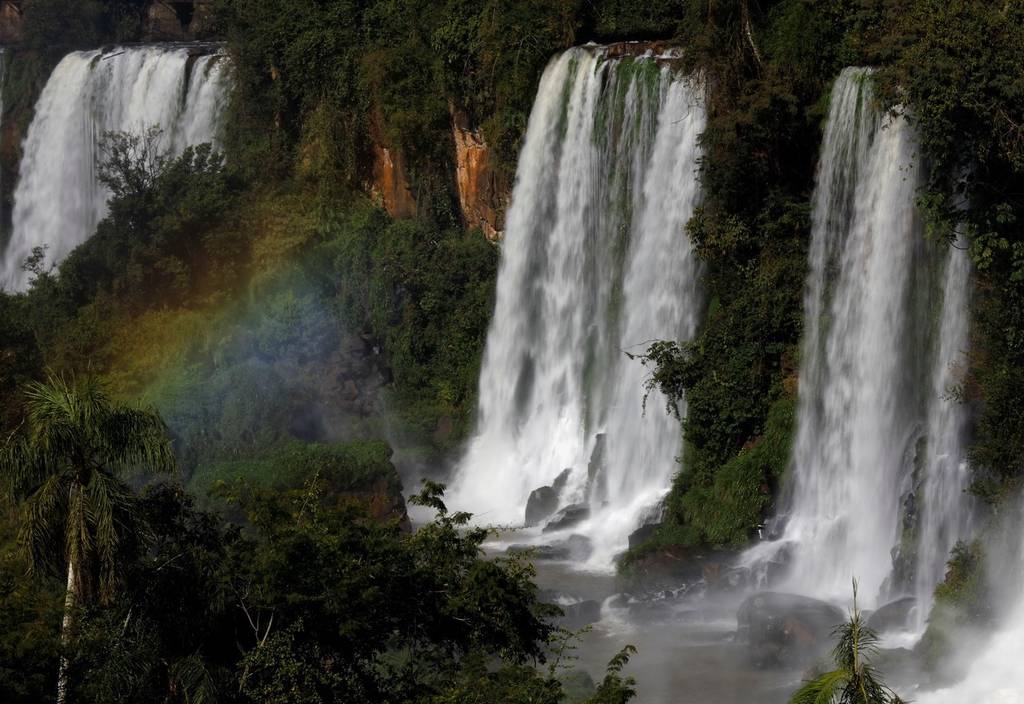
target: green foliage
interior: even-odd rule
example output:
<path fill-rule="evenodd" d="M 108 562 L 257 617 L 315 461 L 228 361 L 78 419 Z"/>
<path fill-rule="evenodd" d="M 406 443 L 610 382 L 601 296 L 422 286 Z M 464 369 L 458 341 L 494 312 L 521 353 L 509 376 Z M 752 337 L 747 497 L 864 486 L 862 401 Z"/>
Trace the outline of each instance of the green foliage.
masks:
<path fill-rule="evenodd" d="M 23 413 L 23 398 L 16 390 L 23 384 L 42 375 L 42 359 L 29 319 L 24 300 L 0 292 L 0 437 L 4 436 L 16 427 Z"/>
<path fill-rule="evenodd" d="M 900 51 L 883 74 L 889 85 L 889 101 L 909 101 L 921 135 L 923 149 L 931 164 L 928 192 L 924 203 L 941 233 L 965 232 L 977 278 L 969 377 L 962 392 L 966 400 L 978 402 L 979 413 L 971 457 L 972 466 L 979 474 L 978 493 L 992 502 L 1000 499 L 1024 470 L 1019 449 L 1024 441 L 1024 414 L 1018 401 L 1024 389 L 1024 245 L 1020 223 L 1024 214 L 1024 99 L 1024 8 L 1018 3 L 990 3 L 968 0 L 944 3 L 933 0 L 921 0 L 891 13 Z"/>
<path fill-rule="evenodd" d="M 595 0 L 586 4 L 590 6 L 589 16 L 585 18 L 587 29 L 597 37 L 609 40 L 671 38 L 677 31 L 685 10 L 686 0 L 659 0 L 653 1 L 633 0 Z"/>
<path fill-rule="evenodd" d="M 742 545 L 754 534 L 769 512 L 784 469 L 788 463 L 795 424 L 796 400 L 785 396 L 778 399 L 770 408 L 763 435 L 753 441 L 709 476 L 682 474 L 677 481 L 685 487 L 682 494 L 674 492 L 668 504 L 670 513 L 679 524 L 690 526 L 698 532 L 701 542 L 714 545 Z"/>
<path fill-rule="evenodd" d="M 44 580 L 28 577 L 28 565 L 17 542 L 18 514 L 6 506 L 0 513 L 0 699 L 11 704 L 32 704 L 52 697 L 54 665 L 58 649 L 57 631 L 59 627 L 62 600 L 58 589 Z"/>
<path fill-rule="evenodd" d="M 120 576 L 119 563 L 123 554 L 142 533 L 125 476 L 135 472 L 168 472 L 174 469 L 174 460 L 162 420 L 153 412 L 112 404 L 94 378 L 71 380 L 51 375 L 45 383 L 33 382 L 25 386 L 27 429 L 8 438 L 0 449 L 0 473 L 7 496 L 23 505 L 21 536 L 32 571 L 61 576 L 70 562 L 75 570 L 68 586 L 77 599 L 88 599 L 99 588 L 108 591 Z"/>
<path fill-rule="evenodd" d="M 966 627 L 986 628 L 992 624 L 992 599 L 985 567 L 985 556 L 980 540 L 968 544 L 959 540 L 951 551 L 944 580 L 935 588 L 935 598 L 929 618 L 927 628 L 917 647 L 927 668 L 934 674 L 943 676 L 943 681 L 953 681 L 962 665 L 950 661 L 956 640 Z"/>
<path fill-rule="evenodd" d="M 108 217 L 102 221 L 88 247 L 76 249 L 60 267 L 59 285 L 64 295 L 80 305 L 95 298 L 99 292 L 119 294 L 122 299 L 148 303 L 159 296 L 179 299 L 192 292 L 197 276 L 211 257 L 212 249 L 226 244 L 223 240 L 211 241 L 204 236 L 233 204 L 238 185 L 224 168 L 223 158 L 207 144 L 188 148 L 178 157 L 172 158 L 160 150 L 160 129 L 152 128 L 142 136 L 123 133 L 106 133 L 100 145 L 103 154 L 98 177 L 111 191 Z"/>
<path fill-rule="evenodd" d="M 191 484 L 199 493 L 219 482 L 243 481 L 253 486 L 276 487 L 282 489 L 295 488 L 316 477 L 332 493 L 370 490 L 377 482 L 382 482 L 393 491 L 398 491 L 397 476 L 390 460 L 392 450 L 384 441 L 357 441 L 335 444 L 309 444 L 295 441 L 270 449 L 249 457 L 224 461 L 201 466 L 191 479 Z"/>
<path fill-rule="evenodd" d="M 833 634 L 837 641 L 832 653 L 836 669 L 820 675 L 802 686 L 790 699 L 790 704 L 903 704 L 903 700 L 879 680 L 878 674 L 870 661 L 878 652 L 878 635 L 865 625 L 856 601 L 857 587 L 854 580 L 854 602 L 849 621 L 837 627 Z"/>
<path fill-rule="evenodd" d="M 26 0 L 23 9 L 23 41 L 32 48 L 54 51 L 94 48 L 104 41 L 137 41 L 141 39 L 146 10 L 149 4 L 146 0 Z"/>
<path fill-rule="evenodd" d="M 396 397 L 404 427 L 419 437 L 431 437 L 441 448 L 450 448 L 463 437 L 475 406 L 475 393 L 487 327 L 492 309 L 498 255 L 479 233 L 440 229 L 425 220 L 392 221 L 380 210 L 363 208 L 326 224 L 322 243 L 312 258 L 319 265 L 317 270 L 345 318 L 380 345 L 393 378 Z"/>

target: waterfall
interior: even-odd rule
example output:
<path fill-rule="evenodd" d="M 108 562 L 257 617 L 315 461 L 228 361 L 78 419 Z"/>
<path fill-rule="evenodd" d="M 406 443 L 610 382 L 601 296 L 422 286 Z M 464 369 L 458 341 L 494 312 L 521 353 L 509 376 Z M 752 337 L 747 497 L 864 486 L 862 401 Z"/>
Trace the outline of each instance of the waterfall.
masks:
<path fill-rule="evenodd" d="M 692 81 L 675 73 L 669 60 L 652 56 L 612 58 L 605 47 L 574 48 L 554 58 L 542 76 L 520 158 L 499 269 L 496 308 L 488 337 L 479 386 L 478 429 L 459 467 L 452 502 L 488 523 L 522 524 L 528 494 L 571 469 L 560 504 L 590 503 L 590 519 L 571 529 L 592 539 L 594 564 L 609 565 L 645 513 L 655 509 L 668 489 L 682 450 L 679 422 L 665 411 L 665 398 L 653 393 L 643 413 L 645 368 L 625 353 L 643 352 L 652 339 L 691 339 L 703 308 L 697 284 L 699 267 L 684 229 L 697 201 L 697 140 L 705 122 L 702 101 Z"/>
<path fill-rule="evenodd" d="M 868 601 L 914 589 L 925 603 L 942 574 L 949 550 L 966 527 L 963 405 L 951 398 L 967 339 L 968 261 L 963 251 L 927 241 L 914 203 L 922 172 L 915 133 L 905 118 L 882 114 L 874 104 L 871 75 L 868 69 L 846 68 L 834 85 L 813 204 L 809 276 L 805 292 L 805 333 L 800 374 L 798 423 L 790 469 L 788 493 L 783 502 L 785 526 L 780 540 L 754 547 L 746 559 L 756 562 L 785 549 L 791 560 L 788 587 L 824 598 L 849 599 L 851 578 L 857 578 Z M 908 564 L 894 572 L 894 557 Z"/>
<path fill-rule="evenodd" d="M 0 136 L 2 132 L 5 104 L 4 97 L 6 90 L 6 85 L 8 69 L 8 57 L 6 48 L 0 48 Z M 0 235 L 0 243 L 3 243 L 3 237 Z M 0 217 L 0 223 L 4 220 Z M 0 187 L 2 187 L 2 182 L 0 182 Z"/>
<path fill-rule="evenodd" d="M 60 263 L 70 251 L 90 237 L 105 214 L 109 193 L 96 177 L 101 136 L 108 130 L 141 134 L 156 126 L 162 130 L 156 146 L 162 151 L 177 155 L 188 145 L 217 141 L 217 133 L 226 98 L 227 63 L 219 53 L 195 57 L 190 49 L 182 47 L 143 47 L 69 53 L 54 69 L 35 107 L 35 114 L 24 142 L 19 179 L 14 194 L 12 234 L 0 267 L 0 286 L 14 291 L 26 288 L 30 279 L 20 266 L 36 247 L 45 247 L 48 264 Z"/>
<path fill-rule="evenodd" d="M 970 281 L 970 261 L 966 251 L 966 244 L 961 237 L 950 249 L 946 265 L 937 354 L 933 367 L 925 440 L 925 472 L 916 495 L 921 496 L 915 574 L 915 593 L 919 607 L 916 612 L 916 631 L 923 631 L 935 586 L 943 579 L 949 554 L 958 539 L 966 537 L 971 529 L 972 501 L 966 492 L 970 483 L 965 448 L 967 417 L 964 405 L 955 398 L 954 391 L 961 387 L 966 367 L 969 326 L 968 296 Z"/>

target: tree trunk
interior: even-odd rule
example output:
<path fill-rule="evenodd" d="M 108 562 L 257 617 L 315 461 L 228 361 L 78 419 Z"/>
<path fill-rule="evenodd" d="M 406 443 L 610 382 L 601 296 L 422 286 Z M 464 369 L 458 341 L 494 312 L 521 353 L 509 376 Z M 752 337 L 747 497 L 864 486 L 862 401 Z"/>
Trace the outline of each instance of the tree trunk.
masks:
<path fill-rule="evenodd" d="M 67 700 L 69 661 L 66 654 L 70 639 L 70 633 L 73 623 L 73 613 L 76 605 L 77 587 L 76 576 L 73 562 L 69 559 L 64 611 L 61 633 L 61 645 L 62 651 L 60 655 L 57 688 L 57 704 L 65 704 Z"/>
<path fill-rule="evenodd" d="M 64 609 L 60 639 L 61 651 L 59 659 L 56 704 L 66 704 L 68 696 L 69 662 L 67 655 L 70 644 L 75 608 L 77 607 L 80 575 L 76 568 L 74 556 L 75 550 L 68 548 L 68 567 Z M 76 495 L 76 486 L 72 485 L 69 494 L 69 505 L 74 506 Z"/>

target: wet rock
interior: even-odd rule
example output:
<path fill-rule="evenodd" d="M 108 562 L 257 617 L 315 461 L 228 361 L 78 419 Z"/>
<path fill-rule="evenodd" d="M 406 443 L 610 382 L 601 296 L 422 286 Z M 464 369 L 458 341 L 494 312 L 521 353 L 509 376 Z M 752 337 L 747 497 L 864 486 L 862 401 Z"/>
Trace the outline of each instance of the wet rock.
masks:
<path fill-rule="evenodd" d="M 558 619 L 558 624 L 570 630 L 576 630 L 590 624 L 598 622 L 601 618 L 601 604 L 594 600 L 585 600 L 567 604 L 559 604 L 563 611 L 563 616 Z"/>
<path fill-rule="evenodd" d="M 907 596 L 893 601 L 883 606 L 869 616 L 866 620 L 866 625 L 877 632 L 881 632 L 907 629 L 910 625 L 910 619 L 917 606 L 916 598 Z"/>
<path fill-rule="evenodd" d="M 534 545 L 517 544 L 509 547 L 506 553 L 530 553 L 533 560 L 558 560 L 583 561 L 589 558 L 592 552 L 592 546 L 590 540 L 584 536 L 574 533 L 564 540 L 559 540 L 548 544 Z"/>
<path fill-rule="evenodd" d="M 751 577 L 749 569 L 742 567 L 733 567 L 720 563 L 709 563 L 704 570 L 704 581 L 709 591 L 720 593 L 734 593 L 748 588 L 751 584 Z"/>
<path fill-rule="evenodd" d="M 705 579 L 705 571 L 709 566 L 730 564 L 735 558 L 734 553 L 691 546 L 668 546 L 630 556 L 620 573 L 621 585 L 624 590 L 636 593 L 650 593 L 668 589 L 674 589 L 683 584 L 694 584 Z"/>
<path fill-rule="evenodd" d="M 628 545 L 629 549 L 634 549 L 648 540 L 657 530 L 663 524 L 658 523 L 654 524 L 646 524 L 642 525 L 628 536 Z"/>
<path fill-rule="evenodd" d="M 543 532 L 551 532 L 561 530 L 572 527 L 589 518 L 590 512 L 589 504 L 574 504 L 561 509 L 547 524 L 543 529 Z"/>
<path fill-rule="evenodd" d="M 572 472 L 572 468 L 566 468 L 557 476 L 552 485 L 552 488 L 560 495 L 567 484 Z"/>
<path fill-rule="evenodd" d="M 588 488 L 591 493 L 596 493 L 599 497 L 604 497 L 605 491 L 605 472 L 606 436 L 603 432 L 595 436 L 595 444 L 590 457 L 587 470 L 588 474 Z"/>
<path fill-rule="evenodd" d="M 550 517 L 557 511 L 559 502 L 559 493 L 552 486 L 544 486 L 532 491 L 528 498 L 525 510 L 525 526 L 530 527 L 540 524 Z"/>
<path fill-rule="evenodd" d="M 546 486 L 536 489 L 529 495 L 525 511 L 525 527 L 531 527 L 539 525 L 551 516 L 557 511 L 561 498 L 562 492 L 567 484 L 571 474 L 571 468 L 566 468 L 557 476 L 551 486 Z"/>
<path fill-rule="evenodd" d="M 801 595 L 771 592 L 764 592 L 753 595 L 743 602 L 737 614 L 737 639 L 747 643 L 749 655 L 753 663 L 758 666 L 786 665 L 803 662 L 815 657 L 829 648 L 833 629 L 843 621 L 845 616 L 841 610 L 829 603 Z"/>

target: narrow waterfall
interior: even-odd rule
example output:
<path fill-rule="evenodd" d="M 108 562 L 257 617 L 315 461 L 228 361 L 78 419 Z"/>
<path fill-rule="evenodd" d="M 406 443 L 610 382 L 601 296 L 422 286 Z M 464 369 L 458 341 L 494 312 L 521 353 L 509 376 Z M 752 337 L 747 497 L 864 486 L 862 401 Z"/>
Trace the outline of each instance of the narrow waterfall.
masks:
<path fill-rule="evenodd" d="M 697 139 L 706 120 L 696 85 L 671 69 L 671 58 L 651 56 L 612 58 L 606 48 L 589 46 L 570 50 L 552 60 L 542 77 L 522 151 L 502 251 L 496 306 L 481 372 L 477 431 L 460 466 L 453 492 L 453 504 L 474 512 L 482 522 L 522 525 L 528 494 L 570 469 L 560 505 L 589 503 L 590 518 L 570 530 L 591 538 L 594 564 L 609 565 L 645 513 L 656 509 L 669 487 L 682 450 L 679 423 L 666 412 L 664 397 L 652 395 L 643 411 L 645 368 L 625 353 L 644 351 L 652 339 L 690 339 L 702 312 L 698 264 L 684 231 L 697 200 Z"/>
<path fill-rule="evenodd" d="M 805 334 L 800 375 L 798 424 L 790 470 L 788 495 L 783 499 L 784 530 L 780 540 L 754 547 L 747 560 L 763 560 L 784 549 L 790 562 L 789 588 L 824 598 L 849 599 L 851 578 L 858 578 L 866 602 L 914 591 L 927 604 L 953 544 L 966 528 L 963 406 L 951 397 L 967 341 L 967 297 L 970 267 L 963 251 L 927 241 L 914 203 L 922 172 L 914 131 L 905 119 L 882 114 L 875 106 L 869 69 L 848 68 L 834 85 L 814 198 L 809 276 L 805 294 Z"/>
<path fill-rule="evenodd" d="M 5 105 L 4 96 L 6 89 L 6 85 L 8 69 L 8 54 L 6 48 L 0 48 L 0 134 L 2 131 Z M 4 222 L 3 214 L 0 214 L 0 222 Z M 3 238 L 0 234 L 0 243 L 3 243 Z M 2 182 L 0 182 L 0 187 L 2 187 Z"/>
<path fill-rule="evenodd" d="M 925 475 L 918 477 L 919 515 L 917 520 L 916 563 L 914 575 L 915 596 L 920 607 L 916 611 L 916 630 L 923 632 L 935 586 L 943 579 L 949 554 L 958 539 L 966 537 L 971 529 L 972 500 L 966 492 L 970 482 L 965 445 L 967 419 L 965 407 L 955 396 L 966 371 L 966 351 L 968 347 L 969 318 L 970 262 L 962 237 L 950 248 L 944 278 L 942 311 L 939 325 L 927 420 L 924 453 Z"/>
<path fill-rule="evenodd" d="M 12 235 L 0 266 L 0 288 L 23 290 L 30 282 L 20 266 L 36 247 L 46 247 L 47 263 L 59 263 L 69 252 L 92 235 L 98 222 L 105 216 L 108 193 L 97 177 L 97 161 L 101 136 L 110 130 L 141 134 L 157 126 L 161 131 L 157 147 L 175 155 L 189 145 L 217 141 L 217 133 L 226 98 L 227 73 L 223 56 L 214 53 L 197 57 L 185 47 L 144 47 L 70 53 L 54 69 L 36 105 L 35 114 L 25 139 L 19 178 L 14 194 Z"/>

